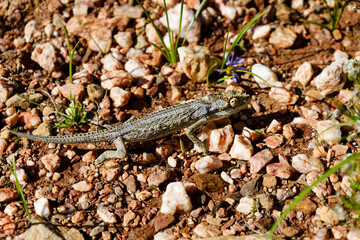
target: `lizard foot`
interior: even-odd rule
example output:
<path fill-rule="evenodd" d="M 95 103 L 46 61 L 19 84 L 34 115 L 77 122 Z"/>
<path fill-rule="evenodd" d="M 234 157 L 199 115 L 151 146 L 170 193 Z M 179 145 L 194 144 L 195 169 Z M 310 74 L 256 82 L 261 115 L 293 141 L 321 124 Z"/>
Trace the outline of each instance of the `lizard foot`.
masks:
<path fill-rule="evenodd" d="M 118 158 L 123 158 L 127 155 L 123 153 L 118 151 L 109 150 L 104 152 L 94 161 L 95 166 L 101 164 L 107 160 L 109 159 Z"/>

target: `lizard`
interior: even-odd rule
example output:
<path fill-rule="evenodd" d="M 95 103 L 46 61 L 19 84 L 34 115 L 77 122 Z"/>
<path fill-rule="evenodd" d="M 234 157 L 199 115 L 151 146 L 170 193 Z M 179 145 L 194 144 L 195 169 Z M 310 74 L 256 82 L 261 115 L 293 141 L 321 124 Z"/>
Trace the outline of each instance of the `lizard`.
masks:
<path fill-rule="evenodd" d="M 175 105 L 155 111 L 140 118 L 130 119 L 121 124 L 118 124 L 102 130 L 71 135 L 53 136 L 41 136 L 29 134 L 8 129 L 13 134 L 34 141 L 62 144 L 77 143 L 102 142 L 112 142 L 116 145 L 116 150 L 107 150 L 95 159 L 94 164 L 98 165 L 109 159 L 118 158 L 123 158 L 128 154 L 124 142 L 139 142 L 152 140 L 164 137 L 172 134 L 180 130 L 184 129 L 187 136 L 203 153 L 207 154 L 206 144 L 197 137 L 194 133 L 200 126 L 208 122 L 228 117 L 238 112 L 246 107 L 250 101 L 250 95 L 233 90 L 229 90 L 218 93 L 213 93 L 201 98 L 187 101 L 181 104 Z"/>

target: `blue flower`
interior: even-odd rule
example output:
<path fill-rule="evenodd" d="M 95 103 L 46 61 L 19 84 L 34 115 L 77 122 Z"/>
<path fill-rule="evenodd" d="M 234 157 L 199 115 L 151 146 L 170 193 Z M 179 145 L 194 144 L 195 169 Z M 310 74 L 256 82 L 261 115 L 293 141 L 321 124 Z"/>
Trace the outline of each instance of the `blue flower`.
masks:
<path fill-rule="evenodd" d="M 234 81 L 234 82 L 239 83 L 240 81 L 240 77 L 238 72 L 236 71 L 239 70 L 244 70 L 247 68 L 243 67 L 239 67 L 237 66 L 245 61 L 245 58 L 243 58 L 235 57 L 235 52 L 232 52 L 231 56 L 227 59 L 225 64 L 226 68 L 222 69 L 214 69 L 214 71 L 221 73 L 226 73 L 226 75 L 231 75 Z M 227 51 L 225 54 L 225 59 L 229 53 Z"/>

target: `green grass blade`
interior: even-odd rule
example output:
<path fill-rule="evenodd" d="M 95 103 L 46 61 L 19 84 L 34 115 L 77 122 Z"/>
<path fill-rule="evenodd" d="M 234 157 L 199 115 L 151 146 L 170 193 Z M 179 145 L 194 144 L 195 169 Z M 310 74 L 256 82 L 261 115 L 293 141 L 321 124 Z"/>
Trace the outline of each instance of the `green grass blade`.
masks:
<path fill-rule="evenodd" d="M 209 76 L 212 71 L 217 65 L 219 63 L 215 62 L 209 69 L 206 77 L 206 82 L 209 88 L 213 86 L 210 84 Z"/>
<path fill-rule="evenodd" d="M 171 57 L 163 51 L 160 47 L 153 43 L 151 43 L 152 45 L 153 46 L 163 54 L 163 55 L 170 64 L 171 60 L 169 57 Z"/>
<path fill-rule="evenodd" d="M 240 72 L 247 73 L 256 77 L 260 79 L 269 87 L 271 87 L 271 85 L 265 80 L 260 76 L 252 72 L 245 70 L 235 70 L 236 72 Z"/>
<path fill-rule="evenodd" d="M 221 68 L 222 70 L 225 66 L 226 62 L 228 56 L 227 57 L 226 54 L 226 48 L 228 40 L 229 32 L 229 31 L 228 29 L 226 36 L 224 45 L 223 50 L 223 55 Z M 229 51 L 228 55 L 230 54 L 230 53 Z"/>
<path fill-rule="evenodd" d="M 360 158 L 360 153 L 358 153 L 350 156 L 341 162 L 337 165 L 328 170 L 309 186 L 304 189 L 290 204 L 288 208 L 282 212 L 282 213 L 278 219 L 272 226 L 270 230 L 268 235 L 265 237 L 270 240 L 278 226 L 287 215 L 295 206 L 298 203 L 318 184 L 325 180 L 327 178 L 333 173 L 334 173 L 340 169 L 344 166 Z"/>
<path fill-rule="evenodd" d="M 185 35 L 183 39 L 182 46 L 184 45 L 187 38 L 188 33 L 195 22 L 195 21 L 198 17 L 200 13 L 204 7 L 208 0 L 204 0 L 199 6 L 199 7 L 196 12 L 186 31 Z"/>
<path fill-rule="evenodd" d="M 326 0 L 323 0 L 324 4 L 325 3 L 329 16 L 331 26 L 333 26 L 333 16 L 331 12 L 331 10 Z"/>
<path fill-rule="evenodd" d="M 254 18 L 247 24 L 237 36 L 235 40 L 232 44 L 224 61 L 224 58 L 223 60 L 223 64 L 225 61 L 225 64 L 227 60 L 233 50 L 238 44 L 241 40 L 248 29 L 260 18 L 270 10 L 267 10 L 265 11 Z M 223 66 L 222 67 L 223 69 Z"/>
<path fill-rule="evenodd" d="M 326 29 L 331 32 L 331 29 L 324 25 L 313 21 L 311 21 L 304 19 L 300 19 L 301 22 L 308 23 L 320 26 L 322 28 Z"/>
<path fill-rule="evenodd" d="M 90 33 L 87 29 L 82 23 L 83 22 L 79 22 L 81 23 L 81 25 L 90 37 L 94 42 L 97 47 L 104 56 L 106 53 L 107 52 L 103 51 L 97 42 Z"/>
<path fill-rule="evenodd" d="M 337 28 L 341 18 L 344 10 L 347 5 L 348 5 L 349 1 L 350 0 L 346 0 L 341 9 L 340 13 L 337 18 L 335 24 L 335 28 L 332 30 L 335 30 Z"/>
<path fill-rule="evenodd" d="M 180 18 L 180 19 L 178 31 L 178 34 L 176 40 L 174 48 L 175 48 L 174 51 L 175 49 L 175 54 L 174 59 L 176 63 L 177 61 L 177 52 L 178 44 L 180 39 L 181 31 L 182 24 L 183 12 L 184 0 L 181 0 Z"/>
<path fill-rule="evenodd" d="M 13 170 L 8 164 L 7 166 L 11 173 L 14 175 L 15 179 L 15 183 L 17 191 L 20 197 L 24 208 L 29 219 L 30 220 L 31 220 L 31 216 L 28 209 L 26 201 L 24 194 L 22 190 L 22 188 L 18 180 L 16 172 L 16 166 L 15 157 L 13 157 Z"/>
<path fill-rule="evenodd" d="M 160 51 L 163 53 L 164 52 L 167 54 L 163 54 L 170 63 L 169 59 L 170 55 L 169 51 L 164 42 L 162 35 L 156 26 L 153 21 L 150 17 L 149 13 L 145 10 L 144 6 L 141 4 L 139 0 L 136 0 L 136 1 L 140 6 L 144 12 L 147 17 L 147 18 L 150 22 L 154 28 L 159 38 L 164 49 L 164 51 Z M 155 46 L 154 44 L 151 45 Z"/>
<path fill-rule="evenodd" d="M 72 59 L 71 52 L 72 52 L 71 50 L 69 38 L 68 34 L 65 27 L 64 23 L 61 23 L 62 27 L 63 28 L 67 43 L 68 47 L 69 59 L 69 73 L 70 83 L 73 83 L 72 74 Z"/>

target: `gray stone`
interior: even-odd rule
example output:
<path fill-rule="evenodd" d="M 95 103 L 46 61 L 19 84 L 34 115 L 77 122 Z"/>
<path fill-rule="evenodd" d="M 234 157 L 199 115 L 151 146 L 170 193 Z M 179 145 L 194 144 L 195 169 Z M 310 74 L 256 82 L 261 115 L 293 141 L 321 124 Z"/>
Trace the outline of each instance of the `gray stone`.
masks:
<path fill-rule="evenodd" d="M 95 101 L 100 101 L 104 95 L 105 91 L 104 88 L 97 84 L 88 84 L 86 90 L 87 88 L 87 93 L 90 99 L 90 100 Z"/>
<path fill-rule="evenodd" d="M 37 128 L 37 129 L 32 132 L 32 134 L 42 136 L 51 136 L 51 131 L 52 133 L 51 129 L 52 129 L 50 124 L 48 122 L 44 122 L 40 124 Z"/>
<path fill-rule="evenodd" d="M 243 196 L 250 196 L 259 192 L 261 186 L 262 178 L 261 176 L 260 176 L 246 183 L 241 187 L 240 194 Z"/>
<path fill-rule="evenodd" d="M 22 109 L 26 109 L 30 107 L 31 105 L 30 101 L 38 103 L 42 101 L 43 97 L 44 96 L 39 93 L 30 94 L 26 93 L 22 93 L 21 96 L 17 95 L 15 95 L 9 98 L 5 103 L 7 107 L 21 107 Z M 29 101 L 25 100 L 28 99 Z"/>
<path fill-rule="evenodd" d="M 269 195 L 271 194 L 265 193 L 263 194 L 261 194 L 257 195 L 257 197 L 260 203 L 261 207 L 267 210 L 271 210 L 273 208 L 274 204 L 274 199 Z"/>
<path fill-rule="evenodd" d="M 79 240 L 83 240 L 84 238 L 80 231 L 74 228 L 70 228 L 62 226 L 58 226 L 54 225 L 53 224 L 38 217 L 35 217 L 31 220 L 30 225 L 31 227 L 27 230 L 21 235 L 21 239 L 28 240 L 36 239 L 39 240 L 71 240 L 75 239 Z"/>
<path fill-rule="evenodd" d="M 157 166 L 153 167 L 152 171 L 149 176 L 147 180 L 149 185 L 152 186 L 150 185 L 158 186 L 162 183 L 169 179 L 171 171 L 169 169 L 162 167 Z"/>
<path fill-rule="evenodd" d="M 182 47 L 178 48 L 179 59 L 180 59 L 179 63 L 179 67 L 186 75 L 190 79 L 196 82 L 204 82 L 208 72 L 209 68 L 217 61 L 220 69 L 220 63 L 217 58 L 212 55 L 207 47 L 199 46 L 195 46 L 193 47 Z"/>
<path fill-rule="evenodd" d="M 93 237 L 97 235 L 105 230 L 105 226 L 103 223 L 99 225 L 94 228 L 93 228 L 89 234 L 90 237 Z"/>
<path fill-rule="evenodd" d="M 134 175 L 130 175 L 130 176 L 126 178 L 123 182 L 126 186 L 129 191 L 133 193 L 137 190 L 137 181 L 135 176 Z"/>

